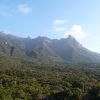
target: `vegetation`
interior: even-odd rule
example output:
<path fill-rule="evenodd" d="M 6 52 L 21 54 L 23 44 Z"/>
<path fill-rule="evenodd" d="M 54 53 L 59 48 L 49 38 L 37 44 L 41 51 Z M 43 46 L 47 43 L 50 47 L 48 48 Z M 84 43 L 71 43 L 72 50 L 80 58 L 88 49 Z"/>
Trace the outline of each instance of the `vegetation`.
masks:
<path fill-rule="evenodd" d="M 11 61 L 5 59 L 4 63 L 2 60 L 0 63 L 0 100 L 100 100 L 100 67 L 99 67 L 96 65 L 92 65 L 92 66 L 88 64 L 88 65 L 89 66 L 80 64 L 82 65 L 65 64 L 57 65 L 57 64 L 49 66 L 47 65 L 42 65 L 42 66 L 34 64 L 35 63 L 27 62 L 28 63 L 22 62 L 22 63 Z"/>
<path fill-rule="evenodd" d="M 66 39 L 56 40 L 58 39 L 50 39 L 43 37 L 39 37 L 35 39 L 25 38 L 21 38 L 9 35 L 4 34 L 0 32 L 0 100 L 100 100 L 100 64 L 96 64 L 100 62 L 100 55 L 96 53 L 94 53 L 86 49 L 80 44 L 72 37 L 70 36 Z M 97 63 L 95 64 L 92 63 Z"/>

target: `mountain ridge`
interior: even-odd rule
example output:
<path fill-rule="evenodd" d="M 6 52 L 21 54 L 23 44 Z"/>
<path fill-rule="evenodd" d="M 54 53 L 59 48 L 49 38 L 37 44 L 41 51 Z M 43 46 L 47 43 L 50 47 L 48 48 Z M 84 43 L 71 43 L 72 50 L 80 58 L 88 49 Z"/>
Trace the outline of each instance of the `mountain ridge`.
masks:
<path fill-rule="evenodd" d="M 0 34 L 0 56 L 2 56 L 21 59 L 27 59 L 33 61 L 35 61 L 47 64 L 51 64 L 57 62 L 64 62 L 81 63 L 99 63 L 100 61 L 100 54 L 93 52 L 89 50 L 84 47 L 74 38 L 70 35 L 66 38 L 60 39 L 51 39 L 46 37 L 42 37 L 40 36 L 36 38 L 33 39 L 29 38 L 25 38 L 17 37 L 12 35 L 1 33 Z"/>

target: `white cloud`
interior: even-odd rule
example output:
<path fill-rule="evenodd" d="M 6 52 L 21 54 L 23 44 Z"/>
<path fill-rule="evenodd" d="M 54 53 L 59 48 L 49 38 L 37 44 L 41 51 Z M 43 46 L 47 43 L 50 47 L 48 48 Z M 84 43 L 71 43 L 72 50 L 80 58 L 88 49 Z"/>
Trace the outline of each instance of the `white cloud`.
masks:
<path fill-rule="evenodd" d="M 54 32 L 64 32 L 65 31 L 65 27 L 64 26 L 67 21 L 66 19 L 57 19 L 53 21 L 53 28 Z"/>
<path fill-rule="evenodd" d="M 29 5 L 25 4 L 22 4 L 18 5 L 18 10 L 23 13 L 26 14 L 30 14 L 32 11 L 32 9 Z"/>
<path fill-rule="evenodd" d="M 54 26 L 54 31 L 57 32 L 63 32 L 65 29 L 66 28 L 62 27 Z"/>
<path fill-rule="evenodd" d="M 85 38 L 90 34 L 88 32 L 84 31 L 82 26 L 80 25 L 73 25 L 70 29 L 69 31 L 65 32 L 65 36 L 71 35 L 72 36 L 76 38 L 77 39 L 81 39 Z"/>
<path fill-rule="evenodd" d="M 77 39 L 81 39 L 86 38 L 89 34 L 90 36 L 90 33 L 83 30 L 85 29 L 80 25 L 73 25 L 68 31 L 67 28 L 65 28 L 67 20 L 65 19 L 61 20 L 63 19 L 57 19 L 53 21 L 53 28 L 54 32 L 56 32 L 63 33 L 65 36 L 66 38 L 69 34 L 70 35 Z"/>
<path fill-rule="evenodd" d="M 57 19 L 53 21 L 53 24 L 59 26 L 65 24 L 67 20 L 65 19 Z"/>

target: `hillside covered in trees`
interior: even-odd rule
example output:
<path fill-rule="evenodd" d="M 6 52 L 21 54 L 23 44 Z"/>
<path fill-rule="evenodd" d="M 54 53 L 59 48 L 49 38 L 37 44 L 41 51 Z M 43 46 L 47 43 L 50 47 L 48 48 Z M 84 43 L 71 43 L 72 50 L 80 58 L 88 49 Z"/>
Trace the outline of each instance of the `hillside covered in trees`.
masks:
<path fill-rule="evenodd" d="M 83 64 L 79 65 L 67 64 L 61 64 L 57 65 L 57 64 L 51 66 L 43 65 L 42 66 L 34 64 L 35 63 L 30 62 L 24 63 L 20 63 L 13 61 L 5 60 L 7 61 L 0 61 L 0 100 L 100 100 L 100 65 L 92 64 Z"/>

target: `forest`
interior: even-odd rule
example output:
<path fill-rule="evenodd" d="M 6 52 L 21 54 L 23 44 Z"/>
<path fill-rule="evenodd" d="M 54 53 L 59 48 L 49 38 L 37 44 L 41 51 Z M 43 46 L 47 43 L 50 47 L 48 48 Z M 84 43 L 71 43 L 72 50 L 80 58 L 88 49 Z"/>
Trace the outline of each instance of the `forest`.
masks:
<path fill-rule="evenodd" d="M 39 65 L 32 62 L 24 62 L 18 63 L 20 62 L 10 61 L 9 60 L 4 63 L 6 61 L 0 61 L 0 100 L 100 100 L 100 65 L 94 64 L 69 64 L 71 63 L 66 64 L 62 64 L 46 65 Z"/>

